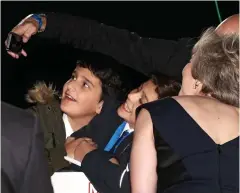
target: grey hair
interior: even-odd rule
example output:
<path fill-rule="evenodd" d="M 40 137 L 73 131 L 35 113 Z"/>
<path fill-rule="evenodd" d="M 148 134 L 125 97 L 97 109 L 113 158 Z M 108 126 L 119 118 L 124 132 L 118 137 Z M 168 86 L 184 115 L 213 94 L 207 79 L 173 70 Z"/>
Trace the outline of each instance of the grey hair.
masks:
<path fill-rule="evenodd" d="M 238 107 L 239 107 L 239 38 L 238 34 L 234 34 L 224 35 L 219 36 L 215 31 L 215 29 L 211 27 L 204 32 L 200 39 L 196 44 L 193 49 L 192 72 L 192 77 L 203 83 L 202 92 L 204 94 L 209 94 L 213 97 L 224 103 Z"/>

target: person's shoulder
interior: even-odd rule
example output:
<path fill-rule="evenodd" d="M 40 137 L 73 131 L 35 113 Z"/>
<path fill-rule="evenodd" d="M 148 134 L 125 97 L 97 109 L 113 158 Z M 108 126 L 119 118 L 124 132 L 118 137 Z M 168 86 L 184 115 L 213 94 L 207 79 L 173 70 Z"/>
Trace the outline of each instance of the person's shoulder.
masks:
<path fill-rule="evenodd" d="M 60 109 L 60 97 L 58 92 L 54 86 L 52 85 L 54 84 L 48 84 L 48 85 L 44 82 L 36 82 L 31 89 L 29 89 L 27 94 L 26 95 L 26 101 L 31 105 L 29 109 L 28 107 L 28 111 L 32 112 L 33 114 L 37 115 L 41 114 L 41 118 L 43 115 L 43 117 L 48 116 L 52 117 L 52 115 L 55 115 L 62 116 L 62 113 Z"/>
<path fill-rule="evenodd" d="M 233 114 L 231 113 L 235 114 L 236 108 L 232 106 L 226 104 L 218 100 L 211 97 L 203 96 L 177 96 L 172 98 L 175 99 L 186 111 L 190 113 L 201 114 L 209 114 L 209 115 L 217 113 L 219 114 L 220 112 L 222 115 Z"/>
<path fill-rule="evenodd" d="M 144 104 L 139 107 L 138 106 L 137 113 L 142 109 L 144 108 L 153 112 L 155 111 L 159 111 L 161 108 L 161 111 L 166 108 L 167 109 L 172 108 L 170 107 L 174 106 L 174 99 L 173 101 L 172 97 L 164 97 L 166 98 L 162 98 L 158 100 L 157 100 L 147 103 Z"/>
<path fill-rule="evenodd" d="M 48 84 L 48 86 L 45 82 L 41 81 L 43 82 L 38 82 L 34 84 L 32 88 L 28 90 L 28 92 L 26 95 L 26 100 L 28 103 L 36 105 L 39 104 L 45 105 L 50 104 L 58 99 L 59 99 L 59 94 L 55 86 L 54 88 L 53 84 Z"/>
<path fill-rule="evenodd" d="M 186 95 L 184 96 L 177 96 L 171 97 L 175 100 L 182 106 L 188 108 L 192 108 L 196 109 L 201 108 L 201 109 L 206 108 L 213 106 L 220 105 L 224 105 L 224 104 L 217 100 L 213 98 L 205 96 L 200 96 Z"/>
<path fill-rule="evenodd" d="M 27 111 L 27 110 L 8 104 L 4 102 L 1 102 L 1 123 L 2 135 L 6 136 L 13 135 L 13 133 L 17 137 L 25 135 L 28 135 L 33 132 L 28 132 L 35 130 L 33 129 L 36 125 L 36 118 L 32 113 Z"/>
<path fill-rule="evenodd" d="M 186 96 L 176 96 L 172 97 L 174 100 L 186 110 L 192 111 L 192 110 L 196 111 L 201 109 L 208 104 L 211 104 L 212 101 L 213 100 L 208 97 L 188 95 L 184 95 Z"/>
<path fill-rule="evenodd" d="M 2 101 L 1 104 L 1 110 L 2 118 L 7 117 L 11 118 L 12 120 L 16 119 L 21 120 L 25 118 L 26 119 L 31 119 L 35 117 L 29 112 L 24 109 L 22 109 L 13 105 Z"/>

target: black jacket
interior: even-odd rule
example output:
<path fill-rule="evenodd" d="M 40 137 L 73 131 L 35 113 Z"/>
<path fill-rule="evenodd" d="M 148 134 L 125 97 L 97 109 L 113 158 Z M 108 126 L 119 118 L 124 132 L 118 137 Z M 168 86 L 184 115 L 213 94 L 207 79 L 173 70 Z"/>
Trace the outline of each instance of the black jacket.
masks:
<path fill-rule="evenodd" d="M 39 121 L 30 113 L 7 104 L 2 102 L 1 105 L 1 141 L 2 145 L 1 158 L 1 184 L 2 192 L 7 193 L 53 193 L 53 191 L 47 167 L 47 160 L 45 159 L 44 150 L 43 133 L 39 126 Z"/>
<path fill-rule="evenodd" d="M 181 81 L 181 72 L 183 68 L 189 61 L 192 47 L 195 42 L 194 38 L 183 38 L 177 41 L 141 37 L 137 34 L 124 29 L 120 29 L 102 24 L 92 20 L 85 19 L 81 17 L 73 16 L 65 14 L 49 13 L 47 16 L 47 26 L 44 32 L 40 33 L 40 37 L 53 39 L 57 39 L 62 43 L 71 45 L 75 48 L 91 51 L 99 52 L 103 54 L 111 56 L 120 63 L 128 66 L 146 75 L 148 75 L 153 72 L 157 72 L 174 77 Z"/>
<path fill-rule="evenodd" d="M 90 181 L 94 186 L 98 192 L 103 193 L 112 193 L 123 192 L 123 187 L 125 192 L 130 192 L 130 185 L 129 174 L 125 175 L 123 184 L 121 190 L 119 187 L 119 183 L 121 175 L 130 159 L 131 146 L 132 142 L 132 134 L 127 137 L 118 147 L 115 154 L 111 152 L 106 152 L 103 150 L 113 134 L 120 124 L 122 123 L 123 119 L 118 116 L 117 111 L 117 107 L 121 104 L 113 98 L 109 98 L 105 100 L 104 105 L 101 113 L 92 119 L 92 120 L 88 125 L 73 133 L 71 136 L 76 138 L 85 137 L 89 137 L 93 139 L 98 145 L 98 149 L 91 152 L 87 154 L 82 162 L 81 168 L 73 164 L 69 167 L 65 168 L 60 171 L 67 171 L 72 170 L 84 172 Z M 118 160 L 120 164 L 119 166 L 114 164 L 108 160 L 114 157 Z"/>
<path fill-rule="evenodd" d="M 103 193 L 115 193 L 122 192 L 131 193 L 129 172 L 126 172 L 124 176 L 120 187 L 121 176 L 126 168 L 130 158 L 131 149 L 132 145 L 133 133 L 126 138 L 118 147 L 113 155 L 112 151 L 108 152 L 103 150 L 106 145 L 106 138 L 109 141 L 114 132 L 123 121 L 123 119 L 119 117 L 117 113 L 117 109 L 120 105 L 119 102 L 111 98 L 109 98 L 104 102 L 103 111 L 97 116 L 85 127 L 80 130 L 73 133 L 72 136 L 77 138 L 86 136 L 100 141 L 100 138 L 105 139 L 103 144 L 102 142 L 97 150 L 92 151 L 85 156 L 82 162 L 81 168 L 74 165 L 72 165 L 71 169 L 84 172 L 90 181 L 94 186 L 98 192 Z M 108 160 L 114 157 L 119 161 L 119 165 L 114 164 Z M 107 134 L 111 134 L 111 136 L 103 136 L 103 133 Z"/>
<path fill-rule="evenodd" d="M 130 181 L 129 170 L 126 169 L 130 160 L 131 146 L 132 148 L 133 133 L 131 133 L 119 146 L 114 154 L 109 153 L 102 150 L 96 150 L 91 152 L 85 156 L 82 162 L 82 170 L 97 190 L 98 192 L 103 193 L 119 193 L 123 192 L 126 193 L 130 193 L 131 191 Z M 114 156 L 118 161 L 120 165 L 113 164 L 108 160 Z"/>
<path fill-rule="evenodd" d="M 104 147 L 99 148 L 87 154 L 83 159 L 81 168 L 73 166 L 71 167 L 72 169 L 84 172 L 90 181 L 94 186 L 98 192 L 103 193 L 115 193 L 122 192 L 126 193 L 131 192 L 130 185 L 130 181 L 129 172 L 126 172 L 124 176 L 123 173 L 126 168 L 128 163 L 130 160 L 130 154 L 132 145 L 133 133 L 131 133 L 118 147 L 115 153 L 111 152 L 113 151 L 108 152 L 104 151 Z M 85 128 L 85 132 L 79 131 L 75 132 L 72 136 L 78 138 L 84 135 L 91 137 L 97 134 L 96 130 L 98 129 L 110 131 L 114 132 L 123 121 L 117 114 L 116 109 L 109 105 L 110 106 L 105 106 L 105 111 L 100 113 L 101 117 L 95 117 L 91 123 Z M 114 157 L 119 161 L 119 165 L 114 164 L 108 160 Z M 120 188 L 120 180 L 122 183 Z M 123 174 L 123 181 L 121 178 Z"/>

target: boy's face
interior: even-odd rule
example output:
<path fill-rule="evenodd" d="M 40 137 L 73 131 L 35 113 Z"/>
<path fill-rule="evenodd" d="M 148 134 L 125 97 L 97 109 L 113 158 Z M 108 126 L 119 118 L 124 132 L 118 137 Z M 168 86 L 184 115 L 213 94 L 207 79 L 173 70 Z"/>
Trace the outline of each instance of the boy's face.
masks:
<path fill-rule="evenodd" d="M 88 68 L 84 68 L 80 67 L 77 66 L 72 75 L 71 79 L 68 80 L 64 85 L 62 95 L 61 106 L 61 110 L 69 116 L 73 118 L 84 117 L 95 116 L 95 115 L 100 113 L 104 101 L 100 101 L 102 92 L 102 85 L 101 80 L 92 73 Z"/>
<path fill-rule="evenodd" d="M 136 121 L 136 117 L 135 112 L 136 114 L 136 108 L 143 104 L 154 101 L 158 99 L 158 95 L 156 91 L 156 87 L 158 87 L 151 81 L 153 80 L 148 80 L 137 88 L 137 89 L 132 90 L 128 95 L 128 97 L 126 101 L 119 107 L 117 111 L 119 116 L 123 118 L 126 122 L 128 122 L 133 129 Z"/>

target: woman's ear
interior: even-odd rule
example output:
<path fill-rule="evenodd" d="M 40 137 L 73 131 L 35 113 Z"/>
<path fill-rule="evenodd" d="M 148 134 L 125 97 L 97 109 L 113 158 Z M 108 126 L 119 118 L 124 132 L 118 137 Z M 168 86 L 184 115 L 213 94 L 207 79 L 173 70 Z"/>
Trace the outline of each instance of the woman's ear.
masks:
<path fill-rule="evenodd" d="M 196 79 L 194 87 L 195 91 L 195 94 L 200 94 L 202 90 L 202 85 L 203 87 L 202 81 L 201 83 L 198 79 L 197 81 Z"/>
<path fill-rule="evenodd" d="M 100 114 L 103 107 L 104 101 L 103 100 L 101 101 L 97 104 L 96 111 L 97 114 Z"/>

